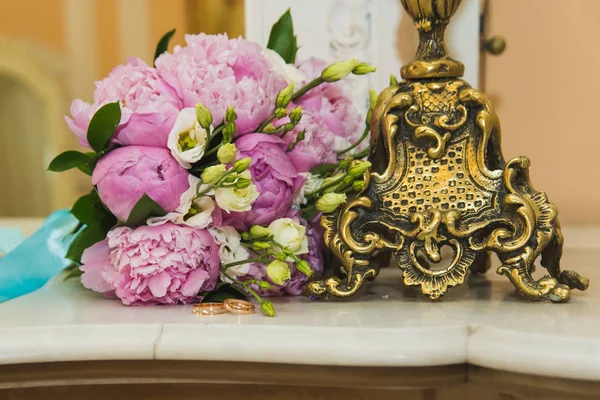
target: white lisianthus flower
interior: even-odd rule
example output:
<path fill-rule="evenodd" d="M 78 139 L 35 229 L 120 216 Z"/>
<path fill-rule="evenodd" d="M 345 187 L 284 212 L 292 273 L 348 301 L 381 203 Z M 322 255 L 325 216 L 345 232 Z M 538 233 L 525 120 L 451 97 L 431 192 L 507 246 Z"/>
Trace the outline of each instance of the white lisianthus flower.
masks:
<path fill-rule="evenodd" d="M 167 145 L 172 155 L 180 165 L 187 169 L 191 168 L 191 164 L 200 160 L 204 155 L 207 138 L 207 133 L 205 129 L 201 127 L 197 119 L 195 108 L 186 108 L 180 111 L 173 127 L 168 137 Z"/>
<path fill-rule="evenodd" d="M 298 207 L 302 204 L 307 204 L 306 195 L 311 193 L 315 191 L 320 188 L 323 184 L 324 180 L 318 175 L 313 174 L 309 172 L 299 174 L 305 178 L 305 184 L 295 193 L 293 205 Z"/>
<path fill-rule="evenodd" d="M 289 218 L 281 218 L 272 222 L 268 227 L 273 236 L 273 240 L 289 249 L 293 253 L 298 255 L 309 253 L 308 244 L 308 239 L 306 235 L 306 228 Z"/>
<path fill-rule="evenodd" d="M 251 257 L 246 248 L 241 245 L 241 238 L 238 232 L 232 226 L 224 226 L 222 227 L 213 227 L 209 228 L 209 231 L 219 246 L 219 254 L 221 265 L 229 264 L 235 262 L 246 260 Z M 227 274 L 231 276 L 244 276 L 249 272 L 250 266 L 250 262 L 227 268 Z M 230 283 L 230 279 L 221 274 L 221 280 Z"/>
<path fill-rule="evenodd" d="M 212 214 L 214 210 L 215 206 L 214 201 L 208 196 L 202 196 L 192 202 L 187 214 L 184 214 L 184 224 L 193 227 L 200 228 L 204 228 L 208 226 L 212 221 Z"/>
<path fill-rule="evenodd" d="M 232 212 L 242 212 L 251 210 L 253 202 L 257 199 L 260 194 L 253 182 L 248 187 L 240 189 L 235 187 L 219 187 L 214 190 L 215 194 L 215 199 L 220 208 L 228 213 Z M 250 171 L 245 171 L 238 175 L 247 179 L 251 179 L 251 175 Z"/>
<path fill-rule="evenodd" d="M 147 224 L 151 226 L 156 225 L 161 225 L 167 222 L 172 222 L 179 225 L 186 225 L 198 228 L 204 228 L 212 223 L 212 216 L 215 206 L 214 202 L 209 196 L 205 196 L 195 199 L 200 179 L 190 174 L 188 178 L 190 186 L 180 197 L 180 205 L 176 210 L 161 217 L 155 217 L 148 219 Z"/>
<path fill-rule="evenodd" d="M 318 189 L 323 185 L 324 181 L 325 180 L 319 176 L 321 175 L 316 175 L 309 172 L 305 173 L 300 174 L 303 175 L 306 179 L 304 186 L 305 193 L 312 193 Z"/>
<path fill-rule="evenodd" d="M 302 84 L 306 79 L 306 75 L 300 70 L 292 64 L 287 64 L 283 58 L 279 54 L 273 50 L 266 48 L 262 49 L 262 55 L 269 61 L 274 71 L 281 75 L 288 83 L 294 83 L 294 87 L 300 88 Z"/>

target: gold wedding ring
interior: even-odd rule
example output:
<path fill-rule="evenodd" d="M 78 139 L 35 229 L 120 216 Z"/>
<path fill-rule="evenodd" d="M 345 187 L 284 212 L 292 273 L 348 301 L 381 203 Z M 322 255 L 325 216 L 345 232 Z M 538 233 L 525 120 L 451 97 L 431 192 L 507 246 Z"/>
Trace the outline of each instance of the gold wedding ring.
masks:
<path fill-rule="evenodd" d="M 228 312 L 236 314 L 253 314 L 255 311 L 255 306 L 251 303 L 247 301 L 236 299 L 228 299 L 224 301 L 224 306 Z"/>
<path fill-rule="evenodd" d="M 211 302 L 206 303 L 196 304 L 193 307 L 193 313 L 196 315 L 218 315 L 227 313 L 227 309 L 223 303 Z"/>

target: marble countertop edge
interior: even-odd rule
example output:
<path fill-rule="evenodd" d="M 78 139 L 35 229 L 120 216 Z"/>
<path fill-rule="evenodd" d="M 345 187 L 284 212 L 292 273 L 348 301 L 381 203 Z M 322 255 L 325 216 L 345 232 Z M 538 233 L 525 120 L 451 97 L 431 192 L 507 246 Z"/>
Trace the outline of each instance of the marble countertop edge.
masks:
<path fill-rule="evenodd" d="M 467 363 L 478 366 L 513 372 L 561 378 L 599 381 L 600 377 L 600 337 L 568 337 L 543 333 L 535 333 L 517 332 L 499 328 L 486 326 L 480 326 L 473 330 L 467 341 Z"/>
<path fill-rule="evenodd" d="M 0 364 L 13 364 L 60 361 L 105 360 L 127 359 L 132 360 L 186 360 L 258 362 L 312 365 L 378 366 L 411 367 L 461 364 L 466 360 L 467 331 L 463 326 L 457 325 L 450 327 L 401 329 L 386 328 L 376 329 L 335 329 L 324 336 L 322 327 L 274 327 L 265 335 L 264 327 L 248 325 L 235 326 L 216 324 L 165 324 L 98 325 L 92 324 L 74 326 L 36 327 L 24 327 L 0 330 Z"/>

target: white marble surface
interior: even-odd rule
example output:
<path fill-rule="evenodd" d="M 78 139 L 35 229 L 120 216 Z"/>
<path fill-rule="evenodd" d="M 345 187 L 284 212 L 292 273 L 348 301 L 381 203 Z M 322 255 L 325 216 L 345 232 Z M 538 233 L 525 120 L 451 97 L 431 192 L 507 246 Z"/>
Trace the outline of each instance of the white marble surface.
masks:
<path fill-rule="evenodd" d="M 530 303 L 517 296 L 508 280 L 495 274 L 494 268 L 484 277 L 472 277 L 465 286 L 453 289 L 439 302 L 427 301 L 415 289 L 402 287 L 398 268 L 389 268 L 383 271 L 364 297 L 352 302 L 311 302 L 304 298 L 276 299 L 277 317 L 224 315 L 209 317 L 193 316 L 190 306 L 127 307 L 86 290 L 73 280 L 64 282 L 58 277 L 37 292 L 0 304 L 0 364 L 78 360 L 157 359 L 219 360 L 334 365 L 397 366 L 430 366 L 468 362 L 475 365 L 516 372 L 568 378 L 600 380 L 600 296 L 595 289 L 595 283 L 600 281 L 597 265 L 600 258 L 600 246 L 595 247 L 593 237 L 600 239 L 600 229 L 588 228 L 583 236 L 578 229 L 568 228 L 563 266 L 588 275 L 593 283 L 587 292 L 573 291 L 571 302 L 566 304 Z M 586 237 L 588 241 L 580 245 L 568 238 L 577 236 Z"/>

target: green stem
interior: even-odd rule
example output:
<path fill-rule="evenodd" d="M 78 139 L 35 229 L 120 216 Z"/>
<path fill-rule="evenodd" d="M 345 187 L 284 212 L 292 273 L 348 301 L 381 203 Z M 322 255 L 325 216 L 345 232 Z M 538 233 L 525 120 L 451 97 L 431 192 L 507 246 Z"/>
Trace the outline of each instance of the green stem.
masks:
<path fill-rule="evenodd" d="M 296 100 L 314 88 L 325 82 L 320 76 L 319 76 L 310 82 L 293 94 L 291 100 L 292 102 Z"/>
<path fill-rule="evenodd" d="M 333 181 L 327 184 L 322 186 L 313 192 L 310 193 L 306 195 L 307 199 L 316 197 L 324 190 L 337 185 L 347 176 L 347 173 L 345 173 L 340 175 L 340 178 Z"/>
<path fill-rule="evenodd" d="M 264 132 L 267 134 L 272 135 L 282 133 L 286 133 L 286 129 L 283 127 L 281 127 L 269 132 Z"/>
<path fill-rule="evenodd" d="M 193 199 L 197 199 L 203 196 L 210 191 L 223 185 L 223 182 L 224 178 L 234 172 L 234 168 L 231 168 L 225 172 L 221 178 L 217 183 L 213 185 L 209 185 L 201 192 L 197 193 L 195 198 Z"/>
<path fill-rule="evenodd" d="M 224 143 L 220 143 L 220 144 L 216 146 L 204 154 L 203 156 L 207 156 L 212 154 L 218 151 L 218 150 L 222 145 Z"/>
<path fill-rule="evenodd" d="M 206 143 L 206 147 L 209 147 L 211 140 L 219 133 L 223 130 L 226 125 L 222 124 L 215 128 L 211 134 L 209 134 Z M 218 150 L 223 143 L 223 142 L 204 154 L 204 156 L 206 156 L 212 154 Z"/>
<path fill-rule="evenodd" d="M 280 136 L 281 139 L 282 137 L 282 139 L 286 136 L 289 131 L 290 133 L 290 130 L 285 130 L 285 128 Z"/>
<path fill-rule="evenodd" d="M 249 259 L 243 260 L 226 264 L 222 265 L 221 267 L 222 269 L 226 269 L 232 267 L 249 263 L 257 262 L 261 262 L 263 261 L 262 258 L 251 258 Z"/>
<path fill-rule="evenodd" d="M 224 129 L 225 125 L 223 124 L 221 124 L 210 133 L 207 139 L 207 141 L 206 145 L 208 146 L 213 138 Z"/>
<path fill-rule="evenodd" d="M 265 301 L 252 289 L 251 289 L 247 283 L 239 281 L 224 271 L 221 271 L 225 277 L 226 277 L 236 284 L 241 286 L 242 287 L 249 293 L 254 297 L 256 298 L 259 303 L 260 304 L 261 304 Z"/>
<path fill-rule="evenodd" d="M 273 121 L 276 117 L 276 116 L 273 112 L 273 114 L 260 124 L 256 131 L 257 132 L 263 132 L 266 126 Z"/>
<path fill-rule="evenodd" d="M 199 198 L 205 195 L 217 185 L 208 185 L 208 187 L 202 191 L 196 194 L 196 196 L 194 199 L 194 200 Z"/>
<path fill-rule="evenodd" d="M 308 212 L 316 210 L 315 206 L 314 204 L 310 204 L 305 207 L 303 208 L 302 209 L 303 212 Z"/>
<path fill-rule="evenodd" d="M 305 94 L 309 91 L 323 83 L 326 82 L 319 76 L 308 83 L 293 94 L 291 98 L 291 102 L 293 102 Z M 274 110 L 273 114 L 260 124 L 256 131 L 257 132 L 263 132 L 263 131 L 267 125 L 275 120 L 276 116 Z"/>
<path fill-rule="evenodd" d="M 361 143 L 362 143 L 367 136 L 370 130 L 369 126 L 366 126 L 361 136 L 355 143 L 348 147 L 336 153 L 339 155 L 341 155 L 350 151 L 355 148 Z"/>
<path fill-rule="evenodd" d="M 190 171 L 195 172 L 202 172 L 207 168 L 218 164 L 218 161 L 215 160 L 207 164 L 200 167 L 196 167 L 190 170 Z"/>
<path fill-rule="evenodd" d="M 362 151 L 353 155 L 352 157 L 355 159 L 359 159 L 369 155 L 370 151 L 370 147 L 367 147 Z"/>
<path fill-rule="evenodd" d="M 275 245 L 281 249 L 287 255 L 291 255 L 293 256 L 292 252 L 286 247 L 281 244 L 273 239 L 269 240 Z"/>

